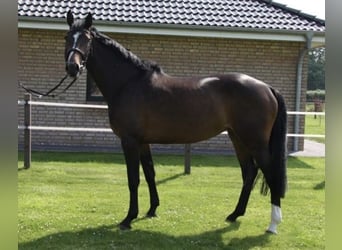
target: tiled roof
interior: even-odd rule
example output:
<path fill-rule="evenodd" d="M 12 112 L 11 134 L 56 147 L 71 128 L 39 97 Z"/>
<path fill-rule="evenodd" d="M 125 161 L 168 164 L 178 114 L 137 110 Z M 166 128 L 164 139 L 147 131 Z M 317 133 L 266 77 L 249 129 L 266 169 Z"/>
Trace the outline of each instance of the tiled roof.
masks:
<path fill-rule="evenodd" d="M 59 19 L 64 19 L 68 10 L 71 9 L 76 16 L 81 17 L 91 11 L 95 20 L 109 22 L 141 23 L 146 24 L 193 25 L 198 26 L 242 29 L 246 28 L 251 29 L 263 29 L 297 31 L 308 31 L 325 32 L 325 21 L 318 19 L 313 16 L 308 15 L 269 0 L 154 0 L 67 0 L 63 1 L 39 0 L 18 0 L 18 13 L 19 17 L 27 17 Z"/>

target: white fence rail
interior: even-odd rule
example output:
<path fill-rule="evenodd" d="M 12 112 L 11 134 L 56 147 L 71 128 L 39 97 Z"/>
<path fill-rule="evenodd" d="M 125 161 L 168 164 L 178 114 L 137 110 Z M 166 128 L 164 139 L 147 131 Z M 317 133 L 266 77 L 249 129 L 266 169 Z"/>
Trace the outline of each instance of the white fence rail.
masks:
<path fill-rule="evenodd" d="M 108 109 L 108 105 L 101 105 L 79 104 L 66 103 L 48 102 L 31 101 L 31 95 L 25 95 L 25 100 L 18 100 L 18 105 L 24 106 L 24 125 L 18 125 L 18 130 L 25 130 L 24 137 L 24 168 L 29 168 L 31 160 L 31 130 L 54 131 L 59 131 L 82 132 L 112 132 L 111 128 L 99 128 L 77 127 L 66 127 L 44 126 L 31 126 L 31 106 L 48 106 L 52 107 L 75 108 L 98 109 Z M 325 138 L 325 135 L 319 134 L 298 134 L 288 133 L 286 137 L 297 137 L 320 138 Z M 310 115 L 325 116 L 325 112 L 306 112 L 288 111 L 287 114 L 290 115 Z M 189 162 L 187 163 L 190 164 L 190 160 L 188 159 L 190 150 L 189 151 L 189 146 L 186 146 L 185 153 L 186 151 L 186 156 L 185 162 Z M 190 171 L 190 168 L 184 172 Z M 223 132 L 224 135 L 228 132 Z"/>
<path fill-rule="evenodd" d="M 18 125 L 18 129 L 21 130 L 27 129 L 34 130 L 40 130 L 63 131 L 67 131 L 88 132 L 112 132 L 112 130 L 108 128 L 94 128 L 72 127 L 66 127 L 44 126 L 32 126 Z M 63 107 L 78 108 L 97 109 L 108 109 L 108 105 L 101 105 L 79 104 L 66 103 L 46 102 L 28 101 L 18 100 L 18 105 L 23 105 L 27 104 L 33 106 L 40 106 Z M 312 115 L 325 116 L 325 112 L 316 112 L 288 111 L 287 114 L 290 115 Z M 288 133 L 287 136 L 290 137 L 299 137 L 320 138 L 325 138 L 325 135 L 311 134 L 298 134 Z M 228 132 L 223 132 L 224 134 Z"/>
<path fill-rule="evenodd" d="M 45 126 L 28 126 L 18 125 L 18 129 L 21 130 L 27 129 L 32 130 L 51 131 L 63 131 L 82 132 L 112 132 L 112 130 L 108 128 L 91 128 L 73 127 L 63 127 Z"/>

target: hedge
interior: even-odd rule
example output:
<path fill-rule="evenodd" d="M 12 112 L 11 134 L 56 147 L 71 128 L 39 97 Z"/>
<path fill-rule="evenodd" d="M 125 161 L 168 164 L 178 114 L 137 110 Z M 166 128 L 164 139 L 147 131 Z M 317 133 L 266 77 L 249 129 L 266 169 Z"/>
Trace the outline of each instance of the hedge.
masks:
<path fill-rule="evenodd" d="M 306 98 L 308 102 L 313 102 L 318 99 L 318 100 L 325 101 L 325 90 L 317 89 L 315 90 L 308 90 L 306 93 Z"/>

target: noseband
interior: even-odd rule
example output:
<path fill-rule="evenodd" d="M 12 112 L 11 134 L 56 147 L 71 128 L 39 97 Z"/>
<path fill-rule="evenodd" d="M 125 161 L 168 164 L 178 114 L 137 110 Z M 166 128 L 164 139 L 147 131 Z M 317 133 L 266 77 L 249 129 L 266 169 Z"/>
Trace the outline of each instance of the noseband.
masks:
<path fill-rule="evenodd" d="M 67 54 L 67 58 L 69 57 L 72 52 L 76 52 L 80 54 L 82 58 L 82 63 L 84 60 L 85 62 L 87 58 L 84 52 L 78 48 L 76 47 L 74 48 L 72 48 L 68 50 Z"/>
<path fill-rule="evenodd" d="M 67 62 L 65 63 L 68 63 L 68 59 L 69 59 L 71 53 L 74 52 L 75 52 L 81 55 L 82 60 L 80 70 L 81 72 L 83 68 L 84 68 L 87 62 L 88 56 L 90 52 L 91 39 L 90 38 L 86 47 L 86 52 L 85 52 L 80 49 L 76 47 L 76 43 L 75 46 L 68 50 L 66 58 L 67 58 Z"/>

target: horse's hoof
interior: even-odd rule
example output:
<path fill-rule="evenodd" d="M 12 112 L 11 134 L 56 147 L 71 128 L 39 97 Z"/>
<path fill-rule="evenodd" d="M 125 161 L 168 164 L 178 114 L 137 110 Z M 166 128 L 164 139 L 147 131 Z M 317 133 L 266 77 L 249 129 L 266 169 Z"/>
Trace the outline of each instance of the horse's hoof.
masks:
<path fill-rule="evenodd" d="M 229 215 L 226 219 L 227 222 L 235 222 L 236 221 L 236 217 L 232 215 Z"/>
<path fill-rule="evenodd" d="M 266 231 L 267 233 L 276 234 L 277 234 L 277 224 L 279 223 L 271 222 L 269 226 Z"/>
<path fill-rule="evenodd" d="M 146 218 L 152 218 L 157 217 L 156 213 L 147 213 L 146 216 Z"/>
<path fill-rule="evenodd" d="M 277 231 L 273 231 L 269 229 L 268 230 L 267 228 L 266 233 L 277 235 L 278 234 Z"/>
<path fill-rule="evenodd" d="M 120 230 L 124 231 L 129 230 L 131 230 L 132 227 L 131 226 L 124 223 L 120 223 L 118 226 Z"/>
<path fill-rule="evenodd" d="M 156 208 L 158 207 L 151 207 L 146 214 L 146 218 L 150 218 L 157 217 L 156 212 Z"/>

